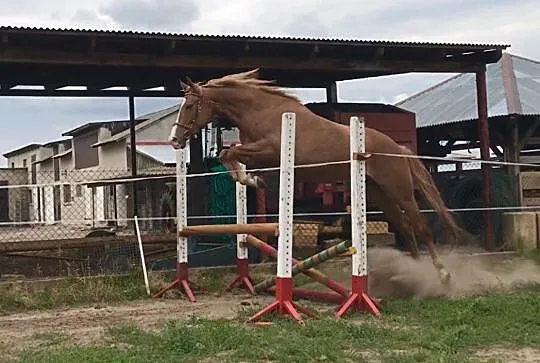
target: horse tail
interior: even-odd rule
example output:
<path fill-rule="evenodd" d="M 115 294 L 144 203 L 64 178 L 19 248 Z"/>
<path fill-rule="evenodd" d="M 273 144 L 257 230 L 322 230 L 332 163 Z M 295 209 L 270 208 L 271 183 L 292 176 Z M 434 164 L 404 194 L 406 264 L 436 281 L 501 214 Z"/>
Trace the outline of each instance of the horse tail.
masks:
<path fill-rule="evenodd" d="M 450 241 L 455 244 L 457 240 L 458 233 L 460 229 L 445 204 L 436 186 L 431 174 L 420 160 L 416 158 L 407 158 L 408 160 L 415 187 L 423 194 L 425 198 L 438 214 L 446 228 L 445 227 L 446 234 Z M 412 153 L 408 148 L 406 153 L 412 155 Z"/>

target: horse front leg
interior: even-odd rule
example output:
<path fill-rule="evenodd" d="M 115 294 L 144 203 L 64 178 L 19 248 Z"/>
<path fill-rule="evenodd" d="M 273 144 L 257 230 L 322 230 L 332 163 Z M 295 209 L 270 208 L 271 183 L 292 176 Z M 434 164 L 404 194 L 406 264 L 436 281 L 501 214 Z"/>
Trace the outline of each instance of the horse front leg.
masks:
<path fill-rule="evenodd" d="M 260 142 L 250 143 L 243 145 L 234 146 L 227 150 L 222 150 L 218 158 L 229 171 L 233 179 L 238 182 L 249 187 L 260 188 L 265 188 L 266 184 L 263 179 L 259 176 L 248 173 L 241 169 L 240 163 L 247 165 L 258 163 L 263 163 L 268 160 L 273 154 L 265 142 L 259 141 Z"/>

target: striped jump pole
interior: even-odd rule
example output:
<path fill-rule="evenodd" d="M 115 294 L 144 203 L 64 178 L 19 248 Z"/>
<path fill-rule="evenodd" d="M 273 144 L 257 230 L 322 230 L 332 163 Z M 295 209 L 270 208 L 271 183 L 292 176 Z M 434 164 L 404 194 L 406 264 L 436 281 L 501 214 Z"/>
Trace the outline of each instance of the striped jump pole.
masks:
<path fill-rule="evenodd" d="M 280 154 L 280 165 L 279 214 L 278 218 L 279 226 L 277 268 L 275 300 L 271 303 L 248 319 L 248 322 L 254 322 L 259 320 L 265 315 L 274 311 L 281 315 L 290 315 L 301 324 L 305 324 L 298 311 L 310 317 L 315 317 L 315 315 L 292 301 L 293 294 L 292 271 L 293 216 L 293 208 L 295 149 L 295 138 L 296 114 L 288 112 L 282 115 L 281 141 Z"/>
<path fill-rule="evenodd" d="M 367 311 L 377 316 L 381 314 L 374 300 L 368 294 L 367 253 L 367 229 L 366 206 L 366 172 L 365 159 L 370 156 L 365 153 L 365 132 L 364 119 L 354 116 L 350 118 L 350 139 L 351 183 L 351 210 L 352 246 L 355 251 L 352 258 L 351 294 L 341 305 L 335 315 L 341 318 L 348 310 L 363 311 Z"/>
<path fill-rule="evenodd" d="M 227 292 L 233 289 L 234 287 L 243 285 L 247 292 L 255 295 L 255 290 L 253 285 L 253 281 L 249 275 L 249 260 L 248 249 L 245 243 L 247 235 L 246 233 L 241 233 L 236 235 L 237 241 L 236 278 L 225 288 L 223 292 Z M 247 224 L 247 190 L 246 186 L 237 181 L 236 184 L 236 212 L 237 224 L 242 225 Z M 244 164 L 239 164 L 244 172 L 246 168 Z"/>
<path fill-rule="evenodd" d="M 295 264 L 292 269 L 291 275 L 293 276 L 317 266 L 326 261 L 336 256 L 349 250 L 351 243 L 350 241 L 343 241 L 338 244 L 328 248 Z M 271 277 L 259 283 L 255 287 L 255 291 L 260 292 L 264 291 L 273 286 L 276 281 L 276 277 Z"/>
<path fill-rule="evenodd" d="M 166 286 L 155 294 L 154 297 L 159 297 L 169 290 L 178 287 L 185 293 L 190 302 L 196 302 L 195 297 L 190 287 L 190 282 L 188 276 L 188 237 L 181 235 L 181 231 L 187 224 L 187 150 L 189 144 L 185 148 L 176 150 L 176 180 L 177 226 L 177 259 L 175 280 L 170 284 Z"/>

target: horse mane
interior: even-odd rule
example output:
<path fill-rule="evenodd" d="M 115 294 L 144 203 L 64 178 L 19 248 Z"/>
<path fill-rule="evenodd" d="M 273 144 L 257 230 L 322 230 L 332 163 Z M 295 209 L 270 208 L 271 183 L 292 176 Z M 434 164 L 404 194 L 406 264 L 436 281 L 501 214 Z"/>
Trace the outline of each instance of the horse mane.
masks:
<path fill-rule="evenodd" d="M 278 86 L 275 85 L 275 81 L 258 79 L 258 75 L 259 69 L 255 69 L 250 71 L 234 74 L 227 75 L 219 78 L 209 80 L 200 86 L 204 87 L 213 88 L 230 87 L 249 88 L 265 92 L 290 99 L 300 103 L 299 98 L 292 94 L 287 92 Z"/>

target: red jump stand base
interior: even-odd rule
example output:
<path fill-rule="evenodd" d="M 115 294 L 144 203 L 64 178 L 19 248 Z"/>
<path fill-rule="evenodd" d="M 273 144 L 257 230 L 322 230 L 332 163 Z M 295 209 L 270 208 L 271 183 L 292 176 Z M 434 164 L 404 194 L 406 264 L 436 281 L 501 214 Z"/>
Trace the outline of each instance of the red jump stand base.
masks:
<path fill-rule="evenodd" d="M 239 286 L 243 286 L 248 293 L 255 295 L 256 293 L 253 285 L 253 281 L 249 275 L 249 259 L 237 259 L 236 263 L 237 271 L 237 277 L 223 290 L 222 294 L 231 291 L 234 287 Z"/>
<path fill-rule="evenodd" d="M 187 263 L 177 263 L 175 280 L 171 283 L 153 295 L 154 298 L 162 296 L 165 292 L 174 288 L 178 288 L 182 290 L 185 294 L 190 302 L 196 302 L 195 297 L 191 289 L 190 284 L 191 283 L 188 278 L 188 268 Z"/>
<path fill-rule="evenodd" d="M 309 317 L 314 318 L 316 317 L 316 315 L 292 301 L 293 290 L 292 287 L 292 278 L 284 278 L 276 277 L 276 300 L 248 319 L 248 322 L 255 322 L 261 319 L 265 315 L 275 311 L 281 315 L 291 315 L 299 324 L 303 325 L 305 324 L 298 311 Z"/>
<path fill-rule="evenodd" d="M 348 310 L 359 311 L 366 311 L 376 316 L 380 316 L 380 312 L 377 305 L 382 301 L 371 298 L 367 293 L 368 289 L 368 283 L 367 276 L 354 276 L 353 274 L 351 284 L 351 293 L 347 299 L 341 304 L 336 313 L 336 317 L 342 317 Z"/>

